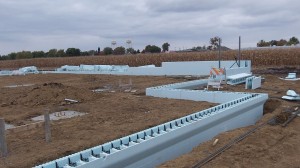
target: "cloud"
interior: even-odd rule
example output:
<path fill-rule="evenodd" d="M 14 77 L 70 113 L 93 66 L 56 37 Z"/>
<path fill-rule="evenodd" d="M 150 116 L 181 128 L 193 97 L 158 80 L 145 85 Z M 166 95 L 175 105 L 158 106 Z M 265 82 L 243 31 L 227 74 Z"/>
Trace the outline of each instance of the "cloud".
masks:
<path fill-rule="evenodd" d="M 223 3 L 222 3 L 218 0 L 212 0 L 208 1 L 200 0 L 174 0 L 163 0 L 165 1 L 157 0 L 147 0 L 147 3 L 148 9 L 156 12 L 163 13 L 169 12 L 180 13 L 203 11 L 206 11 L 215 10 L 222 7 Z"/>
<path fill-rule="evenodd" d="M 0 15 L 1 19 L 0 30 L 0 55 L 15 51 L 30 50 L 42 50 L 46 51 L 52 48 L 62 48 L 75 47 L 85 50 L 95 49 L 99 46 L 102 48 L 109 46 L 112 40 L 116 40 L 118 44 L 125 46 L 126 39 L 131 39 L 135 48 L 143 49 L 147 44 L 153 44 L 161 46 L 163 42 L 169 42 L 171 45 L 171 49 L 177 48 L 186 48 L 201 45 L 208 44 L 209 38 L 214 36 L 218 36 L 222 37 L 224 45 L 231 47 L 236 47 L 237 39 L 240 34 L 246 47 L 253 46 L 261 39 L 269 40 L 274 39 L 289 38 L 293 36 L 300 38 L 300 14 L 296 8 L 300 6 L 300 2 L 293 0 L 256 0 L 250 1 L 228 0 L 162 0 L 132 0 L 128 1 L 124 0 L 115 1 L 105 0 L 87 0 L 83 1 L 77 0 L 29 0 L 25 1 L 17 0 L 0 0 Z"/>

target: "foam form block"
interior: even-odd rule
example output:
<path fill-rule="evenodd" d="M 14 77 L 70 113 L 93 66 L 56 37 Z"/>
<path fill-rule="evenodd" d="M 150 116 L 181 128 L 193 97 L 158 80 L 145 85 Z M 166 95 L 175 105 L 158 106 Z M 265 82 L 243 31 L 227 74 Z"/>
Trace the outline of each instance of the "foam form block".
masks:
<path fill-rule="evenodd" d="M 189 99 L 217 102 L 222 103 L 214 107 L 204 110 L 196 112 L 192 114 L 139 132 L 111 142 L 105 143 L 104 145 L 92 148 L 93 154 L 100 153 L 100 158 L 86 162 L 79 161 L 80 165 L 70 165 L 69 159 L 78 162 L 78 157 L 69 156 L 53 161 L 62 166 L 71 166 L 81 168 L 99 168 L 118 167 L 137 168 L 135 167 L 152 168 L 164 162 L 177 157 L 192 150 L 197 145 L 212 138 L 223 131 L 228 131 L 237 128 L 254 124 L 263 114 L 263 105 L 268 98 L 268 94 L 244 93 L 218 92 L 177 89 L 182 86 L 193 85 L 198 82 L 191 82 L 172 85 L 167 85 L 160 87 L 154 87 L 146 90 L 146 94 L 159 97 Z M 49 163 L 47 163 L 36 167 L 42 168 Z M 121 148 L 117 150 L 118 146 L 126 146 L 125 148 Z M 80 151 L 74 156 L 82 155 Z M 57 168 L 49 166 L 48 168 Z"/>
<path fill-rule="evenodd" d="M 157 76 L 163 76 L 167 75 L 171 76 L 176 75 L 182 75 L 186 76 L 187 75 L 198 76 L 209 75 L 209 70 L 213 67 L 218 67 L 219 61 L 185 61 L 183 62 L 163 62 L 161 67 L 130 67 L 127 65 L 121 66 L 111 65 L 90 65 L 70 66 L 66 65 L 59 68 L 55 71 L 44 71 L 41 73 L 59 73 L 82 74 L 102 74 L 123 75 L 134 75 Z M 221 67 L 226 69 L 228 75 L 234 75 L 238 73 L 251 73 L 251 60 L 241 60 L 241 67 L 235 66 L 231 66 L 235 64 L 235 61 L 221 61 Z M 106 67 L 110 66 L 112 67 Z"/>

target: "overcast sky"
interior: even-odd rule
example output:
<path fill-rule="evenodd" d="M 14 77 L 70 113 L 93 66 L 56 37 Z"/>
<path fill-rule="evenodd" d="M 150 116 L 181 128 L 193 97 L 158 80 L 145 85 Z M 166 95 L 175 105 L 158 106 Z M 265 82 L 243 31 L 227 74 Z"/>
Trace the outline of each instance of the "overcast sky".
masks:
<path fill-rule="evenodd" d="M 161 46 L 165 42 L 169 42 L 171 50 L 207 45 L 211 37 L 220 36 L 223 41 L 223 45 L 233 48 L 238 48 L 238 36 L 242 35 L 242 47 L 254 47 L 259 40 L 288 39 L 293 36 L 300 38 L 300 0 L 253 0 L 249 1 L 237 0 L 113 0 L 0 0 L 0 55 L 7 54 L 14 51 L 30 50 L 28 51 L 40 50 L 47 51 L 52 48 L 61 49 L 66 49 L 72 47 L 79 48 L 82 50 L 96 50 L 98 46 L 102 48 L 111 46 L 111 41 L 116 41 L 118 46 L 126 46 L 126 40 L 132 40 L 132 46 L 136 49 L 143 49 L 146 45 L 151 44 Z"/>

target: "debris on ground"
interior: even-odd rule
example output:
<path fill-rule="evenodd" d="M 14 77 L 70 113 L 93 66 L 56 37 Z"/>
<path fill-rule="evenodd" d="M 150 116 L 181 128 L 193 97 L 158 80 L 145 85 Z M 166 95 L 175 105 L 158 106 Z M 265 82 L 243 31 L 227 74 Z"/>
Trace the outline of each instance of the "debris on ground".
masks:
<path fill-rule="evenodd" d="M 279 125 L 279 124 L 283 126 L 284 127 L 289 123 L 296 117 L 300 114 L 300 112 L 299 107 L 293 107 L 295 108 L 290 108 L 286 109 L 277 115 L 273 117 L 273 120 L 270 120 L 269 124 L 272 125 Z"/>
<path fill-rule="evenodd" d="M 213 146 L 214 146 L 218 143 L 219 139 L 215 139 L 214 143 L 213 141 Z"/>
<path fill-rule="evenodd" d="M 300 80 L 300 78 L 298 78 L 296 77 L 296 73 L 288 73 L 288 76 L 284 78 L 280 78 L 280 79 L 290 81 L 295 81 Z"/>
<path fill-rule="evenodd" d="M 71 99 L 65 98 L 64 100 L 69 103 L 71 104 L 75 103 L 79 103 L 79 101 Z"/>
<path fill-rule="evenodd" d="M 300 95 L 298 94 L 293 90 L 288 90 L 286 94 L 286 96 L 282 96 L 282 99 L 295 101 L 300 100 Z"/>
<path fill-rule="evenodd" d="M 5 130 L 15 128 L 15 126 L 14 125 L 5 123 Z"/>
<path fill-rule="evenodd" d="M 102 89 L 98 89 L 92 90 L 92 92 L 97 93 L 99 93 L 109 91 L 109 89 L 104 89 L 106 88 Z"/>
<path fill-rule="evenodd" d="M 22 87 L 32 86 L 35 84 L 21 84 L 19 85 L 13 85 L 3 86 L 7 88 L 11 88 Z"/>
<path fill-rule="evenodd" d="M 59 112 L 55 112 L 50 114 L 50 120 L 57 120 L 71 118 L 73 117 L 86 115 L 88 113 L 84 113 L 75 111 L 61 111 Z M 40 116 L 35 117 L 30 120 L 34 121 L 44 121 L 44 115 L 40 115 Z"/>

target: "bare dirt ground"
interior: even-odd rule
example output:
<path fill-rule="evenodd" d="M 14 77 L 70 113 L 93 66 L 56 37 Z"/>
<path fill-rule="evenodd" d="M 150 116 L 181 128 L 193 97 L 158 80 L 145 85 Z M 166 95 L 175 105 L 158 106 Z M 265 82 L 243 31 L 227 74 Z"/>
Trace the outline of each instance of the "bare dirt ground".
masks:
<path fill-rule="evenodd" d="M 32 123 L 31 118 L 43 114 L 48 107 L 52 112 L 63 110 L 73 110 L 89 114 L 79 117 L 56 121 L 52 121 L 52 142 L 47 144 L 45 141 L 43 128 L 36 128 L 19 132 L 7 132 L 7 140 L 9 155 L 7 158 L 0 158 L 0 168 L 15 168 L 30 167 L 74 153 L 84 149 L 99 145 L 111 140 L 125 136 L 136 132 L 192 113 L 215 105 L 213 103 L 163 99 L 145 96 L 145 88 L 147 87 L 184 81 L 182 78 L 150 77 L 135 77 L 121 76 L 99 75 L 77 75 L 39 74 L 37 75 L 13 76 L 1 77 L 0 84 L 0 117 L 5 119 L 6 122 L 17 126 L 25 124 Z M 130 78 L 132 79 L 133 89 L 138 91 L 133 93 L 118 90 L 119 80 L 124 84 L 129 82 Z M 93 93 L 91 90 L 104 87 L 105 86 L 110 86 L 112 92 Z M 74 104 L 67 104 L 63 101 L 67 98 L 80 101 L 80 103 Z M 12 88 L 4 87 L 14 85 L 25 85 L 27 84 L 35 84 L 31 86 L 23 86 Z"/>
<path fill-rule="evenodd" d="M 261 128 L 242 141 L 236 144 L 202 167 L 226 168 L 237 167 L 246 167 L 283 168 L 300 168 L 300 147 L 299 143 L 300 139 L 300 118 L 296 117 L 287 127 L 283 127 L 280 125 L 273 126 L 267 125 Z M 300 93 L 300 81 L 285 81 L 278 79 L 279 76 L 283 77 L 288 75 L 276 70 L 278 74 L 272 74 L 275 72 L 271 70 L 256 70 L 257 73 L 262 72 L 269 74 L 260 74 L 265 77 L 265 81 L 262 85 L 262 88 L 254 90 L 245 90 L 243 85 L 225 88 L 223 90 L 246 92 L 267 93 L 269 94 L 269 99 L 265 105 L 264 110 L 265 115 L 263 117 L 256 125 L 260 124 L 267 121 L 274 116 L 279 114 L 288 109 L 296 108 L 294 106 L 300 106 L 300 102 L 291 102 L 280 99 L 281 96 L 285 95 L 288 89 L 292 89 L 299 93 Z M 188 168 L 193 166 L 200 161 L 219 148 L 222 147 L 230 141 L 256 126 L 249 126 L 220 134 L 211 140 L 200 145 L 194 148 L 193 151 L 178 158 L 165 163 L 158 167 L 163 168 L 177 167 L 184 168 Z M 214 139 L 219 139 L 217 145 L 213 146 Z"/>
<path fill-rule="evenodd" d="M 9 156 L 5 158 L 0 158 L 0 168 L 15 168 L 30 167 L 74 153 L 106 142 L 159 124 L 213 106 L 213 103 L 154 98 L 145 96 L 145 87 L 185 81 L 185 78 L 145 77 L 136 77 L 101 75 L 68 75 L 41 74 L 22 76 L 0 77 L 0 117 L 5 119 L 9 124 L 20 125 L 31 123 L 30 118 L 43 114 L 48 107 L 51 111 L 70 110 L 89 113 L 87 115 L 64 120 L 52 121 L 52 143 L 45 143 L 44 132 L 42 128 L 36 128 L 16 133 L 12 132 L 7 133 Z M 266 125 L 210 162 L 205 167 L 290 167 L 299 167 L 300 148 L 298 144 L 300 139 L 300 119 L 296 118 L 286 127 Z M 266 79 L 261 89 L 251 90 L 245 90 L 243 85 L 224 88 L 223 90 L 246 92 L 255 92 L 268 93 L 270 98 L 267 102 L 264 109 L 265 115 L 257 124 L 262 123 L 285 109 L 299 104 L 278 99 L 290 88 L 300 93 L 300 82 L 278 80 L 279 76 L 285 77 L 287 74 L 273 74 L 269 72 L 258 70 L 254 73 L 264 72 L 269 74 L 260 74 Z M 190 153 L 162 165 L 159 167 L 190 167 L 203 158 L 241 134 L 254 126 L 250 126 L 223 133 L 197 147 Z M 127 83 L 131 77 L 134 89 L 138 91 L 134 93 L 119 91 L 117 87 L 120 78 L 123 83 Z M 104 87 L 109 85 L 115 92 L 92 93 L 91 90 Z M 66 98 L 80 100 L 78 104 L 67 104 L 62 100 Z M 34 84 L 30 86 L 11 88 L 4 87 L 11 85 L 21 85 L 23 84 Z M 211 146 L 215 138 L 219 138 L 219 143 L 215 146 Z"/>

